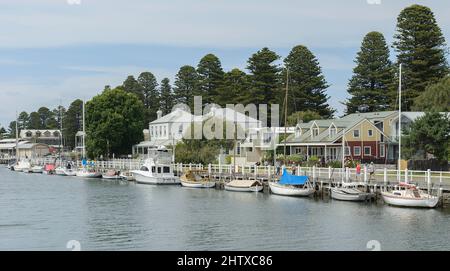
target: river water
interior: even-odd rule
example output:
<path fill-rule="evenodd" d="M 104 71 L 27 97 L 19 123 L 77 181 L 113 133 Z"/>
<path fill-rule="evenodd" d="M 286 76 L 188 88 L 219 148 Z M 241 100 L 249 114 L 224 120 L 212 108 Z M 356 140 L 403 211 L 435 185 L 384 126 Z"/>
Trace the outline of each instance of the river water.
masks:
<path fill-rule="evenodd" d="M 177 186 L 155 186 L 106 181 L 100 179 L 86 180 L 73 177 L 62 177 L 12 172 L 0 166 L 0 250 L 69 250 L 66 246 L 71 239 L 79 242 L 81 250 L 297 250 L 368 250 L 368 242 L 379 244 L 382 250 L 450 250 L 450 211 L 440 209 L 430 210 L 398 208 L 372 203 L 356 203 L 318 200 L 307 198 L 291 198 L 265 194 L 230 192 L 215 189 L 205 190 L 190 189 Z"/>

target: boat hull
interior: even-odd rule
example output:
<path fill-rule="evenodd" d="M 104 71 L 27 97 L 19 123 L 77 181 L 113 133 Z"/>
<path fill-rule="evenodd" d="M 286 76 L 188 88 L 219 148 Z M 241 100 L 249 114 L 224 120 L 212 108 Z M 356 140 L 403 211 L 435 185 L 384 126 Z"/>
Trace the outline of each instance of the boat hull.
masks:
<path fill-rule="evenodd" d="M 134 178 L 137 183 L 142 184 L 166 185 L 179 185 L 180 181 L 178 177 L 172 176 L 166 176 L 168 177 L 162 176 L 147 176 L 138 172 L 132 172 Z"/>
<path fill-rule="evenodd" d="M 427 198 L 408 198 L 397 196 L 395 196 L 391 194 L 386 192 L 382 192 L 382 197 L 385 203 L 392 206 L 406 207 L 425 208 L 432 208 L 436 207 L 439 201 L 439 197 L 431 196 Z"/>
<path fill-rule="evenodd" d="M 33 173 L 39 173 L 37 174 L 41 173 L 42 175 L 43 172 L 43 168 L 41 167 L 33 167 L 32 170 Z"/>
<path fill-rule="evenodd" d="M 367 193 L 361 192 L 355 192 L 355 190 L 342 189 L 336 188 L 332 188 L 331 191 L 331 198 L 336 200 L 345 201 L 365 201 L 370 199 L 371 195 Z"/>
<path fill-rule="evenodd" d="M 75 176 L 77 177 L 84 178 L 99 178 L 103 176 L 99 173 L 95 172 L 88 172 L 78 171 Z"/>
<path fill-rule="evenodd" d="M 121 176 L 117 175 L 109 176 L 111 175 L 102 175 L 102 179 L 111 180 L 121 180 L 122 178 Z"/>
<path fill-rule="evenodd" d="M 182 186 L 192 188 L 214 188 L 216 184 L 215 182 L 191 182 L 181 181 Z"/>
<path fill-rule="evenodd" d="M 260 192 L 262 191 L 264 187 L 263 186 L 259 186 L 243 187 L 238 187 L 229 185 L 225 185 L 225 190 L 235 192 Z"/>
<path fill-rule="evenodd" d="M 313 194 L 314 193 L 314 189 L 310 188 L 297 188 L 297 187 L 281 185 L 277 183 L 269 182 L 269 185 L 271 193 L 278 195 L 286 196 L 299 197 L 307 197 Z"/>

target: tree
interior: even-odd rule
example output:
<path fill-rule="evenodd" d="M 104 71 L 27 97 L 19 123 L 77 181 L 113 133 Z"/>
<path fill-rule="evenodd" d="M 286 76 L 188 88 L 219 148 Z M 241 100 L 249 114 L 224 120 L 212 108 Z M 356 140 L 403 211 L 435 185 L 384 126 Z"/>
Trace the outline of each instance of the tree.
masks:
<path fill-rule="evenodd" d="M 219 89 L 219 93 L 217 97 L 215 102 L 221 106 L 225 106 L 228 104 L 240 104 L 246 102 L 243 96 L 249 89 L 249 76 L 244 72 L 236 68 L 228 72 L 224 76 L 224 80 L 222 85 Z"/>
<path fill-rule="evenodd" d="M 300 122 L 306 123 L 311 121 L 313 120 L 317 120 L 322 119 L 322 116 L 318 113 L 314 111 L 306 110 L 308 111 L 298 111 L 291 114 L 287 119 L 287 125 L 290 126 L 295 126 Z"/>
<path fill-rule="evenodd" d="M 431 154 L 437 159 L 442 161 L 447 159 L 449 154 L 448 152 L 450 145 L 450 121 L 449 117 L 437 112 L 428 112 L 423 116 L 418 118 L 410 125 L 409 129 L 405 129 L 404 134 L 405 156 L 411 157 L 417 153 L 422 153 L 424 159 L 426 158 L 426 154 Z"/>
<path fill-rule="evenodd" d="M 428 85 L 435 83 L 448 74 L 448 67 L 446 59 L 446 46 L 445 39 L 440 28 L 437 24 L 436 20 L 432 11 L 427 7 L 419 5 L 413 5 L 404 9 L 398 17 L 397 32 L 394 37 L 395 41 L 393 45 L 397 54 L 397 62 L 403 64 L 403 78 L 402 109 L 407 111 L 411 109 L 413 104 L 413 100 L 423 92 Z"/>
<path fill-rule="evenodd" d="M 127 77 L 127 78 L 123 83 L 121 87 L 123 90 L 129 93 L 135 94 L 143 103 L 144 101 L 144 96 L 143 91 L 140 85 L 136 79 L 131 75 Z M 104 91 L 106 91 L 108 90 L 106 87 Z"/>
<path fill-rule="evenodd" d="M 65 147 L 69 149 L 75 149 L 75 136 L 78 131 L 82 131 L 82 113 L 83 101 L 79 99 L 72 101 L 63 119 L 63 135 L 65 143 Z"/>
<path fill-rule="evenodd" d="M 218 99 L 218 93 L 219 89 L 223 83 L 224 72 L 221 65 L 219 58 L 212 54 L 208 54 L 202 58 L 199 63 L 197 69 L 199 80 L 199 91 L 198 95 L 203 96 L 203 103 L 216 103 Z"/>
<path fill-rule="evenodd" d="M 427 111 L 450 112 L 450 76 L 448 76 L 436 83 L 436 84 L 428 86 L 422 94 L 415 99 L 413 109 L 419 111 Z"/>
<path fill-rule="evenodd" d="M 38 109 L 37 113 L 39 114 L 40 124 L 39 129 L 53 129 L 57 128 L 57 124 L 54 113 L 49 109 L 46 107 L 42 107 Z"/>
<path fill-rule="evenodd" d="M 296 111 L 303 110 L 301 111 L 313 110 L 317 112 L 322 116 L 328 118 L 332 117 L 334 110 L 329 107 L 327 102 L 329 98 L 325 92 L 328 87 L 328 85 L 322 72 L 318 60 L 308 48 L 302 45 L 298 45 L 293 48 L 289 54 L 284 60 L 285 67 L 289 70 L 289 81 L 288 104 L 288 114 Z M 285 86 L 287 77 L 286 74 L 287 70 L 283 70 L 282 77 L 283 85 Z M 283 97 L 285 95 L 279 95 Z"/>
<path fill-rule="evenodd" d="M 356 66 L 353 70 L 353 75 L 348 84 L 348 93 L 352 96 L 346 104 L 347 108 L 345 112 L 349 114 L 359 111 L 361 107 L 365 107 L 368 112 L 382 111 L 388 109 L 393 102 L 390 101 L 391 94 L 390 91 L 395 81 L 394 79 L 395 75 L 393 69 L 392 63 L 389 58 L 389 48 L 383 35 L 378 32 L 370 32 L 365 36 L 360 49 L 355 60 Z"/>
<path fill-rule="evenodd" d="M 21 129 L 27 129 L 29 124 L 30 118 L 28 113 L 24 111 L 20 113 L 18 117 L 18 128 Z"/>
<path fill-rule="evenodd" d="M 161 98 L 160 107 L 164 115 L 170 113 L 174 104 L 172 89 L 171 84 L 170 86 L 170 81 L 168 78 L 164 78 L 161 82 L 160 87 Z"/>
<path fill-rule="evenodd" d="M 181 67 L 176 76 L 174 86 L 175 84 L 174 91 L 174 95 L 176 103 L 183 103 L 187 105 L 191 108 L 191 111 L 193 111 L 193 103 L 194 95 L 198 94 L 199 85 L 199 81 L 197 72 L 194 67 L 186 65 Z"/>
<path fill-rule="evenodd" d="M 88 156 L 93 158 L 113 153 L 117 155 L 129 154 L 133 144 L 137 143 L 143 139 L 143 135 L 142 128 L 144 124 L 144 106 L 137 96 L 120 89 L 106 90 L 101 94 L 96 96 L 86 104 L 86 134 L 87 132 L 86 144 Z"/>
<path fill-rule="evenodd" d="M 6 137 L 7 133 L 6 129 L 4 127 L 0 127 L 0 139 L 2 139 Z"/>
<path fill-rule="evenodd" d="M 39 113 L 35 112 L 31 112 L 33 113 L 30 113 L 29 118 L 28 129 L 43 129 L 40 116 Z"/>
<path fill-rule="evenodd" d="M 16 136 L 16 121 L 11 121 L 8 127 L 8 131 L 10 139 L 11 138 L 15 138 Z"/>
<path fill-rule="evenodd" d="M 146 113 L 145 124 L 147 126 L 149 122 L 155 120 L 157 116 L 157 112 L 159 109 L 160 98 L 160 94 L 158 88 L 158 84 L 154 75 L 150 72 L 144 72 L 139 75 L 137 81 L 141 89 L 143 96 L 143 102 L 146 109 Z"/>
<path fill-rule="evenodd" d="M 64 121 L 65 113 L 66 115 L 66 110 L 64 106 L 60 105 L 58 107 L 52 110 L 52 111 L 54 118 L 55 122 L 54 125 L 56 129 L 61 129 L 61 126 L 62 124 L 65 125 L 63 119 Z"/>
<path fill-rule="evenodd" d="M 274 62 L 281 58 L 274 52 L 265 47 L 253 55 L 249 58 L 247 68 L 250 72 L 250 89 L 245 93 L 243 93 L 246 103 L 253 103 L 257 105 L 262 104 L 268 104 L 266 105 L 274 104 L 279 102 L 281 93 L 278 85 L 279 67 Z"/>

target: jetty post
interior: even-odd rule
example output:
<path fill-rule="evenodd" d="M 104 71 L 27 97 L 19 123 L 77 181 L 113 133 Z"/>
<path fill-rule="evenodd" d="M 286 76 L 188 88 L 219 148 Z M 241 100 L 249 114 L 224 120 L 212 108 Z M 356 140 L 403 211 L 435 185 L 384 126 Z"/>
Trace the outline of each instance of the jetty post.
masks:
<path fill-rule="evenodd" d="M 405 183 L 408 183 L 408 170 L 406 167 L 405 172 Z"/>
<path fill-rule="evenodd" d="M 431 171 L 429 168 L 427 171 L 427 190 L 430 195 L 431 193 Z"/>
<path fill-rule="evenodd" d="M 384 171 L 384 191 L 387 191 L 387 180 L 388 182 L 387 173 L 387 169 L 385 166 Z"/>

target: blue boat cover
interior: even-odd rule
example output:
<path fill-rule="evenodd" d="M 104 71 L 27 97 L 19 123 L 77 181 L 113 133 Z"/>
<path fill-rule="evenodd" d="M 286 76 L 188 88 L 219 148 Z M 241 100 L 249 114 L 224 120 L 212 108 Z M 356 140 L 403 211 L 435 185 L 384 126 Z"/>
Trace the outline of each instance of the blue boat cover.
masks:
<path fill-rule="evenodd" d="M 280 181 L 279 180 L 279 184 L 286 185 L 305 185 L 308 180 L 308 176 L 297 176 L 289 174 L 285 168 L 283 171 L 283 174 Z"/>

